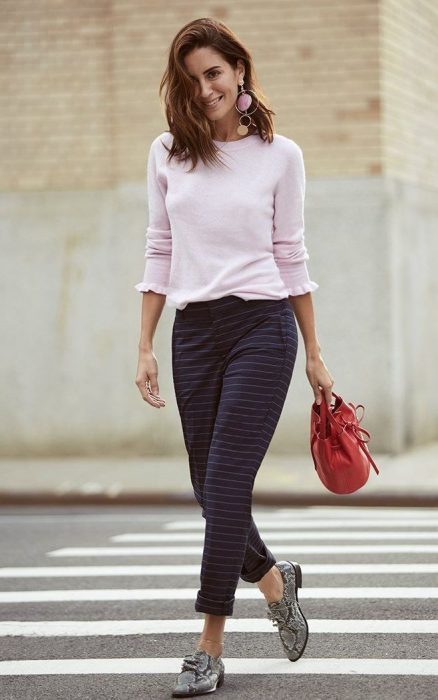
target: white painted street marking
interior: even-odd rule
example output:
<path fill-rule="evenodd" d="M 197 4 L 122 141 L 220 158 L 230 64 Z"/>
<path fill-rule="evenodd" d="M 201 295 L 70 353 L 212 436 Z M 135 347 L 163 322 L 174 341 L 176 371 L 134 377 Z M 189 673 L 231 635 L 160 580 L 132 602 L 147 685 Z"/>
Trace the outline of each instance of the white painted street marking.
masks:
<path fill-rule="evenodd" d="M 331 532 L 317 530 L 312 532 L 295 530 L 290 532 L 260 531 L 262 538 L 278 541 L 329 540 L 424 540 L 438 540 L 438 531 L 412 531 L 376 532 L 362 531 L 358 532 L 346 531 L 335 531 Z M 204 532 L 200 533 L 129 533 L 112 536 L 110 540 L 118 543 L 131 542 L 167 542 L 204 541 Z"/>
<path fill-rule="evenodd" d="M 203 628 L 203 619 L 176 620 L 170 619 L 155 619 L 151 620 L 53 621 L 0 621 L 0 637 L 12 636 L 27 637 L 47 637 L 70 636 L 74 637 L 91 636 L 119 636 L 145 634 L 177 634 L 200 633 Z M 438 620 L 388 620 L 372 619 L 368 620 L 356 619 L 308 619 L 309 631 L 313 634 L 438 634 Z M 234 633 L 277 633 L 277 630 L 268 619 L 242 618 L 231 617 L 227 621 L 226 631 Z"/>
<path fill-rule="evenodd" d="M 433 676 L 438 675 L 438 659 L 386 659 L 364 658 L 302 658 L 294 665 L 286 658 L 252 658 L 222 657 L 228 674 L 235 674 L 298 675 L 304 674 L 377 675 L 392 675 L 401 676 L 410 675 Z M 181 667 L 181 658 L 124 658 L 52 659 L 12 660 L 0 661 L 0 676 L 32 675 L 129 674 L 177 674 Z"/>
<path fill-rule="evenodd" d="M 45 602 L 105 601 L 122 600 L 184 600 L 196 598 L 198 588 L 148 588 L 144 589 L 90 589 L 26 591 L 0 592 L 0 604 L 14 603 Z M 438 598 L 438 587 L 329 587 L 311 588 L 300 589 L 299 599 L 434 599 Z M 263 600 L 262 595 L 257 588 L 237 588 L 236 593 L 236 599 L 256 600 Z"/>
<path fill-rule="evenodd" d="M 400 519 L 400 525 L 406 525 L 406 519 L 414 518 L 421 519 L 436 518 L 437 512 L 436 508 L 407 508 L 395 506 L 393 508 L 358 506 L 299 506 L 291 508 L 282 508 L 267 510 L 255 505 L 252 510 L 255 519 L 266 518 L 270 522 L 271 518 L 279 520 L 284 519 L 307 519 L 324 518 L 324 523 L 335 518 L 353 517 L 356 521 L 365 518 L 381 518 L 390 523 L 394 522 L 394 518 Z M 20 513 L 5 515 L 0 515 L 0 525 L 13 523 L 34 524 L 60 523 L 115 522 L 153 522 L 168 521 L 172 529 L 175 522 L 175 515 L 183 512 L 192 518 L 198 515 L 202 518 L 201 511 L 195 505 L 189 506 L 166 508 L 161 513 L 120 513 L 118 509 L 111 512 L 95 513 L 62 513 L 30 514 Z"/>
<path fill-rule="evenodd" d="M 185 555 L 202 556 L 203 546 L 164 546 L 156 547 L 140 546 L 112 547 L 67 547 L 47 552 L 47 556 L 54 557 L 76 557 L 99 556 L 103 557 L 140 556 L 181 556 Z M 438 553 L 438 544 L 415 544 L 367 545 L 282 545 L 278 548 L 282 553 L 293 554 L 314 554 L 349 553 L 353 554 L 372 553 Z"/>
<path fill-rule="evenodd" d="M 341 515 L 367 516 L 376 514 L 380 517 L 409 517 L 436 516 L 436 507 L 406 507 L 350 506 L 316 505 L 312 506 L 303 507 L 303 512 L 309 517 L 319 516 L 330 517 Z M 270 510 L 268 515 L 274 515 L 278 517 L 288 517 L 295 514 L 299 508 L 291 507 L 284 507 Z M 256 507 L 254 507 L 252 512 L 256 511 Z"/>
<path fill-rule="evenodd" d="M 176 565 L 145 565 L 59 566 L 37 567 L 8 567 L 0 568 L 0 578 L 41 578 L 129 576 L 199 576 L 199 565 L 174 564 Z M 344 564 L 339 563 L 321 564 L 300 564 L 304 575 L 321 575 L 388 574 L 407 574 L 411 575 L 424 574 L 438 574 L 438 563 L 418 563 L 414 562 L 401 564 L 362 563 Z"/>
<path fill-rule="evenodd" d="M 376 517 L 367 518 L 363 517 L 328 518 L 318 519 L 313 518 L 308 520 L 304 519 L 300 516 L 287 518 L 258 518 L 255 515 L 255 521 L 258 528 L 282 529 L 293 526 L 307 529 L 354 528 L 409 527 L 438 527 L 438 518 L 428 517 L 411 519 L 400 516 L 397 518 L 389 518 L 383 519 Z M 168 530 L 172 530 L 205 529 L 205 519 L 201 517 L 197 520 L 190 520 L 174 521 L 163 523 L 163 529 Z"/>

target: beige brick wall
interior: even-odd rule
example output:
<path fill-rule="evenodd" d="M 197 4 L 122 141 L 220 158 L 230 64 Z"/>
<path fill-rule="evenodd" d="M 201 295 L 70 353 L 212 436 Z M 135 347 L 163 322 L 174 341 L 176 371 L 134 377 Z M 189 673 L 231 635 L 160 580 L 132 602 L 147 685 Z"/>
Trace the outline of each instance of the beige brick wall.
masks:
<path fill-rule="evenodd" d="M 170 43 L 177 30 L 190 19 L 210 14 L 224 20 L 245 42 L 254 56 L 258 76 L 277 116 L 276 130 L 295 139 L 304 149 L 308 176 L 322 177 L 388 174 L 409 181 L 436 186 L 438 104 L 436 79 L 438 18 L 438 5 L 430 0 L 311 0 L 305 3 L 293 0 L 225 2 L 214 4 L 174 0 L 161 6 L 157 1 L 131 0 L 1 0 L 1 130 L 2 170 L 0 190 L 94 189 L 110 187 L 118 183 L 143 180 L 148 144 L 166 125 L 158 99 L 158 88 Z"/>
<path fill-rule="evenodd" d="M 434 0 L 381 0 L 380 43 L 382 93 L 384 100 L 382 126 L 383 162 L 386 173 L 392 178 L 436 188 L 438 184 L 438 54 L 438 3 Z"/>
<path fill-rule="evenodd" d="M 2 171 L 0 189 L 8 190 L 86 189 L 111 185 L 114 180 L 112 117 L 113 109 L 112 91 L 111 0 L 78 1 L 26 0 L 2 0 L 0 21 L 1 63 L 1 133 Z"/>

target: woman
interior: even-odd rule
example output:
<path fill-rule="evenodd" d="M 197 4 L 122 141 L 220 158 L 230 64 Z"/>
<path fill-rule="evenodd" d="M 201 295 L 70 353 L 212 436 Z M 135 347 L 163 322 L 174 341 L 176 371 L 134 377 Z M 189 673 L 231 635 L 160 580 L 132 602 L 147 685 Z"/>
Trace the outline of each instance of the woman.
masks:
<path fill-rule="evenodd" d="M 220 21 L 205 17 L 186 24 L 173 39 L 159 93 L 166 86 L 166 114 L 170 129 L 153 140 L 148 157 L 149 218 L 144 279 L 134 287 L 143 294 L 137 385 L 144 400 L 156 409 L 166 406 L 159 393 L 157 360 L 153 350 L 153 336 L 165 301 L 176 310 L 172 333 L 172 365 L 174 386 L 195 495 L 206 521 L 203 555 L 195 611 L 204 613 L 204 625 L 195 652 L 185 657 L 172 696 L 187 697 L 214 691 L 224 680 L 223 637 L 226 617 L 232 615 L 238 578 L 257 584 L 268 604 L 267 615 L 277 627 L 286 653 L 291 662 L 301 657 L 307 642 L 308 625 L 297 601 L 297 589 L 301 584 L 301 569 L 295 562 L 277 561 L 262 540 L 251 514 L 252 485 L 277 425 L 292 376 L 298 344 L 296 316 L 306 348 L 306 373 L 317 401 L 331 403 L 332 378 L 321 357 L 316 334 L 311 294 L 319 286 L 309 278 L 305 260 L 310 259 L 304 244 L 304 207 L 305 175 L 301 148 L 291 139 L 274 133 L 271 114 L 256 80 L 252 57 L 233 32 Z"/>

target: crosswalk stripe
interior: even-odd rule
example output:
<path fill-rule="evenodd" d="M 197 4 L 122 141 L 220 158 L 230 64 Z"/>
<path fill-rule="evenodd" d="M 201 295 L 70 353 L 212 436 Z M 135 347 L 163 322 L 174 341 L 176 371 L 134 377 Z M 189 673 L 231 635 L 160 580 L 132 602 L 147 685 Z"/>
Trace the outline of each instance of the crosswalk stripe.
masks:
<path fill-rule="evenodd" d="M 298 662 L 293 664 L 286 658 L 249 658 L 223 657 L 225 668 L 225 674 L 254 674 L 281 675 L 285 674 L 362 675 L 392 675 L 403 676 L 407 675 L 432 676 L 438 675 L 438 659 L 344 658 L 301 658 Z M 125 674 L 171 674 L 175 676 L 181 671 L 181 657 L 171 658 L 124 658 L 53 659 L 11 660 L 0 662 L 0 676 L 34 675 Z"/>
<path fill-rule="evenodd" d="M 300 516 L 296 516 L 288 518 L 270 518 L 264 517 L 260 518 L 254 517 L 258 528 L 284 529 L 293 525 L 300 528 L 315 529 L 321 528 L 325 530 L 329 528 L 342 528 L 347 527 L 351 528 L 404 527 L 434 527 L 438 526 L 438 518 L 420 518 L 410 519 L 401 517 L 396 519 L 366 518 L 350 518 L 346 517 L 342 518 L 304 519 Z M 174 530 L 205 529 L 205 518 L 201 518 L 194 520 L 174 521 L 163 523 L 163 529 L 172 531 Z"/>
<path fill-rule="evenodd" d="M 67 547 L 47 552 L 47 556 L 54 557 L 76 557 L 99 556 L 108 557 L 115 556 L 119 557 L 128 556 L 152 556 L 159 557 L 163 556 L 188 555 L 202 556 L 203 546 L 162 546 L 158 547 L 138 546 L 116 547 Z M 281 552 L 291 554 L 308 554 L 355 553 L 359 554 L 364 553 L 438 553 L 438 544 L 415 544 L 367 545 L 293 545 L 281 544 Z"/>
<path fill-rule="evenodd" d="M 349 514 L 358 517 L 366 517 L 371 514 L 377 514 L 382 517 L 386 517 L 391 518 L 396 517 L 421 517 L 436 516 L 436 507 L 399 507 L 397 506 L 391 507 L 340 505 L 341 506 L 325 505 L 304 506 L 301 511 L 305 516 L 312 518 L 316 516 L 324 515 L 325 518 L 335 517 L 340 514 L 344 515 Z M 287 517 L 300 511 L 299 507 L 280 507 L 266 511 L 269 516 L 283 517 Z"/>
<path fill-rule="evenodd" d="M 12 636 L 27 637 L 49 637 L 68 636 L 74 637 L 107 635 L 112 636 L 147 634 L 177 634 L 200 633 L 203 628 L 203 620 L 199 619 L 180 620 L 166 619 L 155 619 L 151 620 L 116 620 L 94 621 L 70 621 L 66 620 L 54 621 L 0 621 L 0 637 Z M 438 634 L 438 620 L 333 619 L 308 619 L 309 632 L 315 634 Z M 226 633 L 278 633 L 269 619 L 244 618 L 231 618 L 227 620 Z"/>
<path fill-rule="evenodd" d="M 278 541 L 330 540 L 438 540 L 438 531 L 411 531 L 375 532 L 363 531 L 359 532 L 343 531 L 339 532 L 315 531 L 310 532 L 299 530 L 288 532 L 260 531 L 262 538 Z M 129 542 L 167 542 L 204 541 L 204 532 L 200 533 L 129 533 L 117 535 L 110 537 L 111 541 L 120 543 Z"/>
<path fill-rule="evenodd" d="M 307 506 L 288 508 L 265 509 L 260 506 L 254 505 L 253 514 L 257 521 L 261 518 L 274 519 L 312 520 L 316 518 L 324 518 L 325 524 L 333 519 L 349 517 L 359 520 L 377 516 L 386 521 L 391 522 L 402 518 L 402 524 L 406 523 L 406 518 L 420 520 L 430 518 L 436 518 L 436 508 L 419 507 L 415 508 L 350 506 Z M 42 524 L 79 522 L 84 523 L 91 522 L 175 522 L 175 512 L 170 515 L 167 509 L 151 513 L 120 512 L 85 513 L 84 512 L 41 514 L 34 513 L 0 514 L 0 524 Z M 183 506 L 184 516 L 194 517 L 195 513 L 192 507 Z M 201 512 L 198 507 L 195 514 L 201 516 Z M 176 516 L 181 517 L 181 511 Z"/>
<path fill-rule="evenodd" d="M 129 576 L 199 576 L 200 568 L 198 564 L 176 564 L 174 565 L 130 565 L 88 566 L 6 567 L 0 568 L 0 578 L 43 578 Z M 347 564 L 338 563 L 320 564 L 300 564 L 304 575 L 321 575 L 388 574 L 407 574 L 411 575 L 424 574 L 438 574 L 438 563 L 413 563 L 406 564 L 359 563 Z"/>
<path fill-rule="evenodd" d="M 24 591 L 0 592 L 0 604 L 34 602 L 98 601 L 129 600 L 180 600 L 195 599 L 198 588 L 146 588 L 144 589 L 91 589 Z M 438 587 L 329 587 L 311 588 L 300 589 L 299 598 L 314 599 L 436 599 L 438 595 Z M 259 588 L 248 588 L 236 589 L 236 599 L 257 600 L 262 599 Z"/>

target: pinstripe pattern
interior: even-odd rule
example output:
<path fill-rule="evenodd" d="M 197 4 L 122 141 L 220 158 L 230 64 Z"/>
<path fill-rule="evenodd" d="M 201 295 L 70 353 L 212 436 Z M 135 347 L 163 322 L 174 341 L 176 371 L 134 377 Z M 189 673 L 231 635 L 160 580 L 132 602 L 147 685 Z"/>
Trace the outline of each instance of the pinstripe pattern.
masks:
<path fill-rule="evenodd" d="M 201 584 L 195 604 L 195 611 L 232 616 L 238 578 L 255 583 L 272 567 L 276 559 L 263 542 L 251 514 L 252 491 L 255 478 L 272 438 L 282 410 L 294 368 L 298 343 L 295 316 L 287 298 L 280 299 L 245 300 L 233 294 L 217 299 L 190 303 L 183 309 L 176 309 L 172 333 L 172 364 L 174 388 L 189 460 L 190 475 L 194 493 L 206 521 L 203 555 L 200 577 Z"/>

